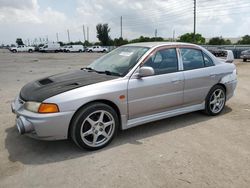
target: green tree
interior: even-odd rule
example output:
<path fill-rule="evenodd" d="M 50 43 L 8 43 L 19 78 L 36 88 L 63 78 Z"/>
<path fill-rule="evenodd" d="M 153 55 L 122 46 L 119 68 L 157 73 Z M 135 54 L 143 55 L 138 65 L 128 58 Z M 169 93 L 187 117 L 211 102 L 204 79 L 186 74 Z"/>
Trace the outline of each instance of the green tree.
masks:
<path fill-rule="evenodd" d="M 24 44 L 21 38 L 17 38 L 16 41 L 17 45 L 19 46 L 20 45 L 24 45 Z"/>
<path fill-rule="evenodd" d="M 205 38 L 200 34 L 199 33 L 195 34 L 195 43 L 194 40 L 194 33 L 186 33 L 182 35 L 181 35 L 179 40 L 177 41 L 182 42 L 186 42 L 190 43 L 203 44 L 205 43 Z"/>
<path fill-rule="evenodd" d="M 243 36 L 241 40 L 238 41 L 238 44 L 250 44 L 250 36 L 248 35 L 244 35 L 246 36 Z"/>
<path fill-rule="evenodd" d="M 87 40 L 85 40 L 83 44 L 85 46 L 91 46 L 92 44 Z"/>
<path fill-rule="evenodd" d="M 102 45 L 106 46 L 110 45 L 111 39 L 109 35 L 110 29 L 108 25 L 109 24 L 97 24 L 96 27 L 97 33 L 97 37 L 101 43 Z"/>
<path fill-rule="evenodd" d="M 228 39 L 226 40 L 221 37 L 214 37 L 210 39 L 208 43 L 210 45 L 230 45 L 231 43 L 232 42 Z"/>
<path fill-rule="evenodd" d="M 119 46 L 123 45 L 128 44 L 128 40 L 127 39 L 123 39 L 122 37 L 118 38 L 115 38 L 113 42 L 114 46 Z"/>

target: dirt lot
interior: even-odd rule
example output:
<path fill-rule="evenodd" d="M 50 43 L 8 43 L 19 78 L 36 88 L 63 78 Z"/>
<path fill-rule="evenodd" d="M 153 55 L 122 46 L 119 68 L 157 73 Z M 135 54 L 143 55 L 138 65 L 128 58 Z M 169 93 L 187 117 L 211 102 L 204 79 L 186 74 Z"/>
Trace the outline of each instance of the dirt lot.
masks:
<path fill-rule="evenodd" d="M 237 62 L 238 74 L 238 85 L 235 97 L 229 101 L 223 113 L 217 117 L 208 117 L 199 112 L 192 113 L 144 125 L 121 132 L 118 136 L 107 148 L 94 152 L 82 151 L 69 141 L 62 141 L 48 142 L 34 140 L 18 134 L 14 126 L 16 117 L 10 112 L 10 104 L 23 85 L 32 80 L 49 75 L 82 67 L 103 54 L 90 54 L 86 53 L 78 54 L 45 54 L 33 53 L 13 54 L 1 49 L 0 54 L 0 164 L 0 187 L 82 187 L 145 187 L 241 187 L 239 188 L 250 187 L 250 99 L 250 63 Z"/>

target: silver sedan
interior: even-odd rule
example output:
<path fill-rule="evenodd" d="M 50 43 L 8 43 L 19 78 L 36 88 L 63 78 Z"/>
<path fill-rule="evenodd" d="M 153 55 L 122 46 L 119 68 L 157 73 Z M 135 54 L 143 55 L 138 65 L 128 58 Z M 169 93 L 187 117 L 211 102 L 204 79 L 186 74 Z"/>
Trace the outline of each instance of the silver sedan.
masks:
<path fill-rule="evenodd" d="M 47 140 L 58 140 L 71 138 L 79 147 L 93 150 L 102 148 L 111 142 L 119 129 L 127 129 L 138 125 L 186 113 L 201 110 L 210 116 L 218 115 L 223 109 L 227 100 L 233 96 L 237 82 L 236 68 L 232 61 L 233 56 L 224 60 L 218 59 L 204 48 L 196 45 L 184 43 L 139 43 L 122 46 L 103 56 L 85 68 L 40 79 L 29 83 L 23 87 L 11 106 L 13 112 L 17 115 L 16 124 L 19 134 L 25 134 L 38 139 Z"/>

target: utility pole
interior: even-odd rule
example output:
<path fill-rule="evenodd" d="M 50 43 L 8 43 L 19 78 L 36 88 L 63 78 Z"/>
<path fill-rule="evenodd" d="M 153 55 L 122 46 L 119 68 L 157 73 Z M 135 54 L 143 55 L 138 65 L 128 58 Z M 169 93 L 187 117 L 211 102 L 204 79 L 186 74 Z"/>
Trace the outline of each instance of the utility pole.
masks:
<path fill-rule="evenodd" d="M 83 24 L 83 30 L 84 42 L 86 41 L 85 28 Z"/>
<path fill-rule="evenodd" d="M 120 21 L 121 33 L 120 37 L 122 38 L 122 17 L 121 15 Z"/>
<path fill-rule="evenodd" d="M 59 40 L 58 33 L 56 33 L 57 42 L 59 42 Z"/>
<path fill-rule="evenodd" d="M 157 29 L 155 29 L 155 39 L 157 36 Z"/>
<path fill-rule="evenodd" d="M 195 38 L 196 32 L 196 0 L 194 0 L 194 26 L 193 37 L 193 41 L 195 44 L 196 40 Z"/>
<path fill-rule="evenodd" d="M 87 41 L 89 41 L 89 27 L 87 27 Z"/>
<path fill-rule="evenodd" d="M 67 29 L 68 38 L 68 42 L 70 42 L 70 40 L 69 29 Z"/>
<path fill-rule="evenodd" d="M 172 39 L 174 43 L 175 39 L 175 28 L 173 31 L 173 39 Z"/>

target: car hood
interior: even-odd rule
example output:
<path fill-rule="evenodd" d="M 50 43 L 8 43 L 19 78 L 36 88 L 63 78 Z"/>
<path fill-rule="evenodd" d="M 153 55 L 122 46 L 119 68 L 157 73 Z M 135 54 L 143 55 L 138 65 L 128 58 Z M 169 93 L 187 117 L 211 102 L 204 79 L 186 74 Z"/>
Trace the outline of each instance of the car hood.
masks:
<path fill-rule="evenodd" d="M 97 83 L 106 81 L 118 78 L 117 76 L 112 76 L 104 74 L 99 74 L 95 72 L 90 72 L 83 70 L 76 70 L 51 76 L 31 82 L 27 84 L 21 89 L 20 94 L 20 98 L 25 101 L 32 101 L 41 102 L 48 98 L 67 91 L 84 86 Z"/>

